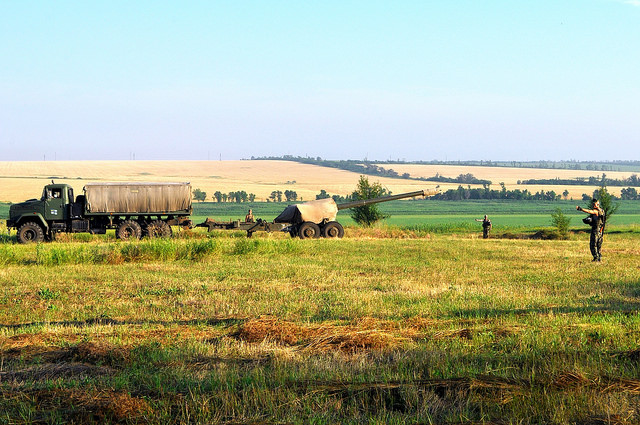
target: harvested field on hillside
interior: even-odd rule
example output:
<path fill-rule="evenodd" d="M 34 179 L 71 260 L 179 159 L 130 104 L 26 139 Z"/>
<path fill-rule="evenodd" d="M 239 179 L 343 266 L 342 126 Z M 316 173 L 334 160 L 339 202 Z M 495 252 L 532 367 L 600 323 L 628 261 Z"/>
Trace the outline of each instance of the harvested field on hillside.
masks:
<path fill-rule="evenodd" d="M 54 179 L 58 182 L 71 184 L 78 193 L 86 182 L 103 181 L 190 181 L 193 188 L 199 188 L 207 193 L 209 201 L 215 191 L 228 192 L 241 190 L 256 194 L 258 200 L 266 200 L 273 190 L 294 190 L 302 200 L 311 200 L 323 189 L 332 194 L 348 195 L 355 189 L 359 175 L 353 172 L 287 161 L 244 160 L 240 161 L 48 161 L 0 162 L 0 202 L 20 202 L 29 198 L 39 197 L 44 185 Z M 472 173 L 476 178 L 492 180 L 495 189 L 503 181 L 509 190 L 526 188 L 531 192 L 542 190 L 561 193 L 568 188 L 571 198 L 580 199 L 583 193 L 592 193 L 595 188 L 590 186 L 517 185 L 517 180 L 536 178 L 563 178 L 588 177 L 601 174 L 594 171 L 550 170 L 523 168 L 485 167 L 467 167 L 440 165 L 409 165 L 395 164 L 387 166 L 401 174 L 407 172 L 414 177 L 433 177 L 438 173 L 443 176 L 454 178 L 461 174 Z M 379 177 L 369 177 L 374 181 L 379 181 L 394 194 L 432 188 L 439 184 L 442 190 L 458 188 L 458 184 L 429 182 Z M 607 176 L 614 178 L 625 178 L 634 173 L 606 172 Z M 608 188 L 612 194 L 619 194 L 620 188 Z"/>
<path fill-rule="evenodd" d="M 315 199 L 315 195 L 324 189 L 333 194 L 350 194 L 355 188 L 360 175 L 348 171 L 284 161 L 247 161 L 59 161 L 37 162 L 0 162 L 0 201 L 9 202 L 17 202 L 40 196 L 43 186 L 53 178 L 58 182 L 71 184 L 78 192 L 86 182 L 101 181 L 166 181 L 191 182 L 193 188 L 199 188 L 207 193 L 209 201 L 215 191 L 227 192 L 243 190 L 256 195 L 258 200 L 266 200 L 273 190 L 295 190 L 305 200 Z M 391 190 L 397 193 L 417 190 L 426 186 L 423 182 L 381 178 L 377 179 Z"/>

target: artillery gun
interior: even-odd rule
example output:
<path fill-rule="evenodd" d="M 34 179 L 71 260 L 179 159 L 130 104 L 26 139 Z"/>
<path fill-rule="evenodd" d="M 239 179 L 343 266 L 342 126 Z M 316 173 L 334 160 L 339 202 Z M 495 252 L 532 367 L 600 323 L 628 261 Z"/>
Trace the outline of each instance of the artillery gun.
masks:
<path fill-rule="evenodd" d="M 292 237 L 300 237 L 301 239 L 322 237 L 327 238 L 342 238 L 344 235 L 344 230 L 341 224 L 335 220 L 339 210 L 349 209 L 374 204 L 413 197 L 420 196 L 433 196 L 439 192 L 436 190 L 421 190 L 412 192 L 369 199 L 358 200 L 341 204 L 337 204 L 334 200 L 330 198 L 306 202 L 301 204 L 293 205 L 288 206 L 283 212 L 274 219 L 274 223 L 286 224 L 286 227 L 282 231 L 288 231 Z"/>

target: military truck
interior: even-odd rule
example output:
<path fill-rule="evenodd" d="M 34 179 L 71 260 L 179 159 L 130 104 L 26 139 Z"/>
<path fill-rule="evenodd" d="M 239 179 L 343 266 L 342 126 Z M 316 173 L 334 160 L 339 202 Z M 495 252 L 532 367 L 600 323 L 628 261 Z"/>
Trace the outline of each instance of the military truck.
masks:
<path fill-rule="evenodd" d="M 11 205 L 6 228 L 17 228 L 17 240 L 21 243 L 35 243 L 52 239 L 55 233 L 75 233 L 86 232 L 94 234 L 105 234 L 108 229 L 115 229 L 116 237 L 120 239 L 138 239 L 142 236 L 157 237 L 169 237 L 172 233 L 171 225 L 190 227 L 192 223 L 189 218 L 192 212 L 191 191 L 191 183 L 87 183 L 83 189 L 83 193 L 74 198 L 74 189 L 68 184 L 57 184 L 53 182 L 45 186 L 40 199 L 31 199 L 21 203 Z"/>

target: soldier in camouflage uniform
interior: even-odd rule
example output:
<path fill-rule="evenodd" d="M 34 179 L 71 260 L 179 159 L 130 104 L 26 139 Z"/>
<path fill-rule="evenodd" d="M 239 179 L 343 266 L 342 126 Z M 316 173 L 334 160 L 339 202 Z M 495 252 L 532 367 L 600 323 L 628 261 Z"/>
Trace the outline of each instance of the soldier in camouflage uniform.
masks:
<path fill-rule="evenodd" d="M 586 213 L 590 215 L 582 221 L 591 225 L 590 242 L 590 250 L 593 257 L 593 261 L 601 262 L 601 247 L 603 242 L 603 238 L 605 219 L 605 212 L 601 207 L 598 200 L 594 198 L 591 202 L 592 208 L 590 209 L 585 209 L 579 206 L 575 207 L 578 210 Z"/>
<path fill-rule="evenodd" d="M 476 219 L 477 223 L 478 222 L 482 221 L 483 233 L 483 238 L 485 239 L 489 237 L 489 233 L 492 227 L 492 225 L 491 221 L 486 214 L 483 219 Z"/>

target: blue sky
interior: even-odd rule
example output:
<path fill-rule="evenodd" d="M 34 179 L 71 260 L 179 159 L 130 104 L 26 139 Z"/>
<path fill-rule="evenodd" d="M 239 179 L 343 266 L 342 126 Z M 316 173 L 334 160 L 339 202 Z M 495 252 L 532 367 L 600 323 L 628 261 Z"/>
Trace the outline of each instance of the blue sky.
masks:
<path fill-rule="evenodd" d="M 0 0 L 0 160 L 139 159 L 233 159 L 285 154 L 340 159 L 466 160 L 544 160 L 640 159 L 640 2 L 616 0 L 430 1 L 72 1 Z"/>

